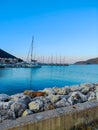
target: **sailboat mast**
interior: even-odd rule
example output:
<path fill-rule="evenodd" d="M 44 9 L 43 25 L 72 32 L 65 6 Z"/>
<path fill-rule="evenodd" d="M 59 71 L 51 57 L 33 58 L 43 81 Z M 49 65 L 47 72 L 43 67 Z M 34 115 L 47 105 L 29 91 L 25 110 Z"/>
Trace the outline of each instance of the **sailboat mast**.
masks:
<path fill-rule="evenodd" d="M 33 47 L 34 39 L 34 35 L 32 38 L 31 49 L 31 63 L 33 59 Z"/>

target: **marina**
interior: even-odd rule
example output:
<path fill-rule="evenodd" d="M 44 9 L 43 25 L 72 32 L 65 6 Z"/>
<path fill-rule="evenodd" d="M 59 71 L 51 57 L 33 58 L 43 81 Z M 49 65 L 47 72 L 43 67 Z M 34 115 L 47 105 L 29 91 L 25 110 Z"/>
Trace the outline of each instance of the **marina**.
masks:
<path fill-rule="evenodd" d="M 97 14 L 98 10 L 98 4 L 97 0 L 8 0 L 1 0 L 0 3 L 0 130 L 98 130 L 98 35 L 97 37 L 98 30 L 97 26 L 98 20 Z"/>
<path fill-rule="evenodd" d="M 66 63 L 65 55 L 64 57 L 59 56 L 57 59 L 57 56 L 53 57 L 54 56 L 49 57 L 51 56 L 44 58 L 46 57 L 39 56 L 41 57 L 36 57 L 36 58 L 35 60 L 34 53 L 34 35 L 32 38 L 31 46 L 30 44 L 30 49 L 28 53 L 26 61 L 22 60 L 24 59 L 18 58 L 0 49 L 0 68 L 41 68 L 41 66 L 48 66 L 46 65 L 51 66 L 67 66 L 70 64 Z"/>

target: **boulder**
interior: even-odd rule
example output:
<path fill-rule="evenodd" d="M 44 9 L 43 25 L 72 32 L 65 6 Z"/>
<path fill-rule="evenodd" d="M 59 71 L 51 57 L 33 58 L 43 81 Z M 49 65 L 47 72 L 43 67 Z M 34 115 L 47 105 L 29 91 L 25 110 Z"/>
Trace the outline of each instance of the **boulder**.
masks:
<path fill-rule="evenodd" d="M 34 97 L 31 101 L 39 100 L 43 101 L 46 97 L 40 96 L 38 97 Z"/>
<path fill-rule="evenodd" d="M 53 88 L 53 89 L 55 92 L 55 94 L 60 95 L 64 95 L 69 94 L 70 90 L 70 89 L 63 87 L 65 88 Z"/>
<path fill-rule="evenodd" d="M 70 105 L 64 97 L 63 99 L 62 99 L 56 103 L 56 108 L 68 106 Z"/>
<path fill-rule="evenodd" d="M 97 99 L 96 98 L 96 93 L 94 92 L 89 92 L 87 96 L 88 101 L 93 100 Z"/>
<path fill-rule="evenodd" d="M 49 96 L 48 96 L 42 100 L 44 104 L 52 103 L 51 102 Z"/>
<path fill-rule="evenodd" d="M 71 105 L 84 102 L 87 101 L 87 97 L 80 92 L 78 91 L 76 92 L 72 92 L 69 98 L 68 97 L 68 101 Z"/>
<path fill-rule="evenodd" d="M 60 96 L 58 95 L 49 95 L 47 98 L 53 103 L 55 103 L 60 100 Z"/>
<path fill-rule="evenodd" d="M 83 102 L 87 101 L 87 97 L 80 92 L 77 92 L 77 99 L 81 101 L 79 102 Z"/>
<path fill-rule="evenodd" d="M 26 105 L 25 101 L 23 99 L 19 99 L 15 102 L 19 102 Z"/>
<path fill-rule="evenodd" d="M 98 87 L 98 83 L 97 83 L 92 84 L 96 87 L 97 85 Z"/>
<path fill-rule="evenodd" d="M 2 121 L 8 119 L 15 119 L 16 117 L 15 118 L 15 114 L 12 110 L 8 109 L 5 109 L 7 110 L 1 110 L 0 113 L 1 118 L 0 116 L 1 120 Z"/>
<path fill-rule="evenodd" d="M 89 91 L 89 87 L 86 87 L 81 89 L 81 93 L 86 95 Z"/>
<path fill-rule="evenodd" d="M 20 93 L 10 96 L 11 100 L 15 102 L 22 98 L 24 95 L 23 93 Z"/>
<path fill-rule="evenodd" d="M 81 93 L 85 94 L 86 95 L 90 90 L 91 92 L 94 88 L 94 84 L 82 84 L 80 85 L 81 89 Z"/>
<path fill-rule="evenodd" d="M 9 102 L 2 102 L 3 104 L 3 109 L 10 109 L 10 106 L 15 102 L 11 101 L 7 101 Z"/>
<path fill-rule="evenodd" d="M 9 96 L 6 94 L 0 94 L 0 101 L 9 101 L 10 100 L 10 96 Z"/>
<path fill-rule="evenodd" d="M 42 110 L 43 106 L 43 102 L 40 100 L 36 100 L 31 102 L 27 105 L 29 105 L 29 109 L 33 111 L 34 112 L 38 112 Z"/>
<path fill-rule="evenodd" d="M 66 93 L 64 89 L 63 91 L 63 88 L 53 88 L 53 90 L 54 90 L 56 95 L 64 95 Z"/>
<path fill-rule="evenodd" d="M 18 102 L 20 102 L 26 105 L 29 105 L 27 104 L 31 102 L 31 98 L 27 95 L 20 95 L 22 96 L 15 95 L 15 97 L 14 95 L 12 99 L 11 97 L 11 101 Z"/>
<path fill-rule="evenodd" d="M 31 98 L 27 95 L 24 95 L 21 99 L 23 100 L 26 105 L 27 105 L 31 102 Z"/>
<path fill-rule="evenodd" d="M 3 108 L 3 103 L 5 102 L 0 102 L 0 110 L 4 109 Z"/>
<path fill-rule="evenodd" d="M 64 87 L 66 93 L 65 94 L 67 95 L 72 91 L 71 88 L 68 87 Z"/>
<path fill-rule="evenodd" d="M 33 112 L 31 110 L 27 109 L 23 112 L 22 116 L 25 116 L 33 114 Z"/>
<path fill-rule="evenodd" d="M 10 109 L 7 111 L 8 117 L 8 119 L 16 119 L 15 112 Z"/>
<path fill-rule="evenodd" d="M 95 94 L 96 92 L 96 100 L 98 100 L 98 85 L 96 85 Z"/>
<path fill-rule="evenodd" d="M 24 103 L 17 101 L 18 102 L 14 102 L 11 106 L 11 110 L 15 112 L 16 117 L 20 117 L 22 114 L 27 108 L 27 107 Z"/>
<path fill-rule="evenodd" d="M 78 85 L 72 85 L 71 87 L 70 85 L 71 92 L 80 91 L 80 86 Z"/>
<path fill-rule="evenodd" d="M 55 105 L 50 102 L 51 103 L 45 103 L 44 106 L 43 110 L 45 111 L 50 110 L 52 110 L 56 108 Z"/>
<path fill-rule="evenodd" d="M 51 88 L 46 88 L 42 91 L 44 92 L 48 95 L 53 94 L 55 94 L 55 91 Z"/>

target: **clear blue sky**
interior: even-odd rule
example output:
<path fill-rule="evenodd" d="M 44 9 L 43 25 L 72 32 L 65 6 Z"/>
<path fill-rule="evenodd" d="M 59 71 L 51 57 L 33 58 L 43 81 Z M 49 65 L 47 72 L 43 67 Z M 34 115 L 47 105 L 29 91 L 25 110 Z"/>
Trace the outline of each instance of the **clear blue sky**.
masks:
<path fill-rule="evenodd" d="M 5 50 L 19 57 L 27 57 L 28 50 L 30 46 L 32 36 L 33 34 L 35 38 L 34 43 L 34 51 L 39 55 L 46 55 L 44 56 L 53 55 L 58 55 L 65 56 L 70 59 L 73 59 L 74 61 L 78 59 L 85 59 L 93 57 L 98 57 L 98 4 L 97 0 L 0 0 L 0 48 Z"/>

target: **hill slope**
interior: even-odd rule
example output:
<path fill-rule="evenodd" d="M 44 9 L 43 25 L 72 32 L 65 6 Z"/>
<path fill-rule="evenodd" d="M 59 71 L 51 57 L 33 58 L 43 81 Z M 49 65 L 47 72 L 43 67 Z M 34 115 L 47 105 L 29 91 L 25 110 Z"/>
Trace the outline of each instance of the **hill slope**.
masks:
<path fill-rule="evenodd" d="M 74 63 L 77 64 L 98 64 L 98 58 L 92 58 L 94 59 L 89 59 L 85 61 L 81 61 Z"/>
<path fill-rule="evenodd" d="M 8 53 L 1 49 L 0 50 L 0 58 L 18 58 Z"/>

